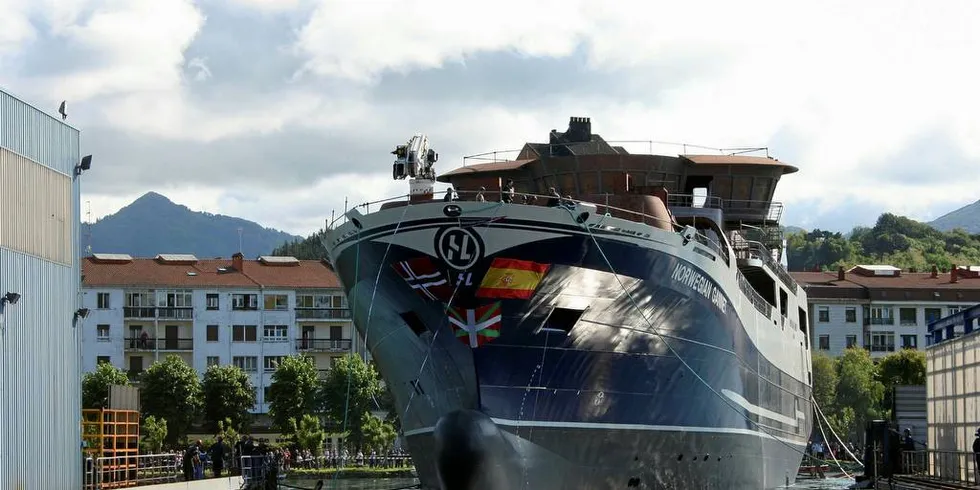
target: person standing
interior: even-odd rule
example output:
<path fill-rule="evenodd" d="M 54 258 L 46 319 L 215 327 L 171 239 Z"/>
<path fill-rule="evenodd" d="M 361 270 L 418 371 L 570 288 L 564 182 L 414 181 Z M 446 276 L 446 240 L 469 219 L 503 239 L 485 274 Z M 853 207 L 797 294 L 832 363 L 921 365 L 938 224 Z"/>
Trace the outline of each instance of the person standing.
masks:
<path fill-rule="evenodd" d="M 223 442 L 223 437 L 219 435 L 216 441 L 209 450 L 212 463 L 213 473 L 215 478 L 221 478 L 227 452 L 227 449 Z"/>

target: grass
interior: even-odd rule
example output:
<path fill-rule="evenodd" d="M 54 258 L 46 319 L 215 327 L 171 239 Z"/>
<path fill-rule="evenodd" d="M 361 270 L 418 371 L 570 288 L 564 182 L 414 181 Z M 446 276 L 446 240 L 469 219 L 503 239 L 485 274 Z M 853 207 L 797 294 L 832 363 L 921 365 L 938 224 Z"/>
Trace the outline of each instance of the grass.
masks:
<path fill-rule="evenodd" d="M 319 479 L 334 478 L 335 474 L 337 479 L 380 478 L 398 478 L 413 477 L 413 467 L 390 468 L 354 467 L 340 468 L 320 468 L 316 469 L 296 468 L 292 469 L 287 472 L 288 479 Z"/>

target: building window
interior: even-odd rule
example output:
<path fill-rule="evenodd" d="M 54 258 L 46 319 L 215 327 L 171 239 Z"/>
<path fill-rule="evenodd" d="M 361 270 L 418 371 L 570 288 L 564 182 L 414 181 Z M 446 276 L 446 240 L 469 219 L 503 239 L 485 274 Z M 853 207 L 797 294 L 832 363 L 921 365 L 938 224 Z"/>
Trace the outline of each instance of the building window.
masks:
<path fill-rule="evenodd" d="M 111 360 L 110 356 L 97 356 L 97 365 L 105 363 L 106 364 L 111 364 Z"/>
<path fill-rule="evenodd" d="M 266 341 L 276 342 L 277 341 L 286 341 L 288 334 L 288 327 L 285 325 L 265 325 L 263 339 Z"/>
<path fill-rule="evenodd" d="M 870 350 L 873 352 L 895 352 L 895 334 L 892 332 L 872 332 L 869 334 L 870 338 Z"/>
<path fill-rule="evenodd" d="M 188 290 L 177 290 L 173 291 L 161 292 L 158 296 L 159 306 L 173 308 L 189 308 L 193 306 L 192 297 L 192 291 Z"/>
<path fill-rule="evenodd" d="M 282 362 L 283 356 L 264 356 L 264 370 L 267 372 L 271 372 L 275 371 Z"/>
<path fill-rule="evenodd" d="M 845 319 L 846 323 L 856 323 L 856 307 L 847 307 L 845 310 Z"/>
<path fill-rule="evenodd" d="M 825 350 L 825 351 L 830 349 L 830 335 L 820 335 L 818 338 L 818 349 L 821 350 Z"/>
<path fill-rule="evenodd" d="M 232 310 L 253 310 L 257 309 L 258 294 L 232 294 Z"/>
<path fill-rule="evenodd" d="M 110 342 L 110 325 L 106 324 L 98 324 L 97 327 L 97 340 L 100 342 Z"/>
<path fill-rule="evenodd" d="M 332 308 L 346 308 L 346 298 L 342 295 L 333 295 L 332 298 Z"/>
<path fill-rule="evenodd" d="M 105 292 L 101 292 L 97 294 L 97 309 L 110 309 L 110 294 Z"/>
<path fill-rule="evenodd" d="M 917 349 L 917 335 L 901 335 L 901 344 L 903 349 Z"/>
<path fill-rule="evenodd" d="M 857 347 L 857 336 L 855 335 L 847 335 L 846 338 L 846 348 L 853 348 Z"/>
<path fill-rule="evenodd" d="M 219 325 L 207 325 L 206 330 L 206 338 L 207 342 L 219 342 Z"/>
<path fill-rule="evenodd" d="M 156 307 L 156 298 L 154 293 L 146 291 L 139 292 L 126 293 L 126 306 L 131 307 Z"/>
<path fill-rule="evenodd" d="M 894 325 L 893 309 L 890 307 L 871 307 L 869 310 L 869 315 L 867 323 L 871 325 Z"/>
<path fill-rule="evenodd" d="M 206 359 L 206 363 L 207 367 L 220 365 L 220 357 L 218 356 L 208 356 Z"/>
<path fill-rule="evenodd" d="M 925 308 L 924 311 L 925 322 L 928 324 L 940 319 L 942 317 L 941 308 Z"/>
<path fill-rule="evenodd" d="M 255 342 L 257 339 L 257 325 L 233 325 L 233 342 Z"/>
<path fill-rule="evenodd" d="M 917 322 L 917 308 L 900 308 L 899 310 L 900 316 L 899 320 L 901 326 L 915 326 Z"/>
<path fill-rule="evenodd" d="M 219 310 L 219 294 L 215 293 L 207 293 L 206 296 L 206 310 Z"/>
<path fill-rule="evenodd" d="M 270 388 L 271 387 L 267 386 L 263 388 L 263 402 L 268 404 L 269 400 L 270 392 Z"/>
<path fill-rule="evenodd" d="M 305 295 L 297 295 L 296 302 L 297 300 L 296 308 L 331 308 L 333 304 L 343 304 L 342 296 L 335 296 L 323 294 L 314 295 L 309 294 Z M 333 298 L 340 298 L 340 300 L 336 300 Z"/>
<path fill-rule="evenodd" d="M 264 310 L 284 310 L 288 309 L 288 296 L 284 294 L 267 294 L 264 298 Z"/>
<path fill-rule="evenodd" d="M 257 371 L 257 356 L 233 356 L 233 365 L 242 369 L 246 371 L 251 372 Z"/>
<path fill-rule="evenodd" d="M 825 306 L 820 306 L 822 307 L 818 307 L 818 322 L 823 323 L 828 323 L 830 320 L 829 307 Z"/>

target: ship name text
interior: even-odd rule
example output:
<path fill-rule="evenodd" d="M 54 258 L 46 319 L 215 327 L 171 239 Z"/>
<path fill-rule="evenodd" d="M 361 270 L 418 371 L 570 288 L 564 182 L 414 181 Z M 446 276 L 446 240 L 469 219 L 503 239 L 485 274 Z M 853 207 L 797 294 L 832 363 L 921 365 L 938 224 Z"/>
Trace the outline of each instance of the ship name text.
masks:
<path fill-rule="evenodd" d="M 685 264 L 679 263 L 675 268 L 671 276 L 672 280 L 692 289 L 710 301 L 724 314 L 727 312 L 727 300 L 722 292 L 706 277 Z"/>

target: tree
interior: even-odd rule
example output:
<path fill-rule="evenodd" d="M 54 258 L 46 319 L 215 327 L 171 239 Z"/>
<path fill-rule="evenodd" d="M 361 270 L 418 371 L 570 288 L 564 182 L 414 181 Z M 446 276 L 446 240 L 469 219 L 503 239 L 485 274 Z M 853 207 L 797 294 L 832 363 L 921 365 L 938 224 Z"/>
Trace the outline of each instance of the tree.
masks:
<path fill-rule="evenodd" d="M 836 405 L 840 414 L 844 414 L 845 407 L 853 410 L 853 421 L 842 427 L 847 434 L 856 434 L 862 429 L 867 421 L 879 416 L 881 412 L 880 408 L 884 392 L 884 386 L 878 381 L 875 364 L 866 350 L 858 348 L 850 348 L 845 350 L 843 354 L 838 361 L 838 374 L 839 380 L 837 390 Z"/>
<path fill-rule="evenodd" d="M 231 365 L 220 366 L 212 365 L 205 372 L 202 385 L 204 400 L 204 418 L 210 430 L 219 431 L 219 425 L 222 421 L 229 420 L 229 425 L 238 429 L 247 429 L 250 419 L 249 410 L 255 407 L 256 399 L 255 390 L 247 373 L 241 368 Z"/>
<path fill-rule="evenodd" d="M 216 436 L 222 436 L 226 444 L 233 445 L 239 438 L 239 434 L 234 427 L 230 419 L 226 419 L 223 421 L 218 421 L 218 430 Z"/>
<path fill-rule="evenodd" d="M 926 385 L 926 357 L 923 351 L 904 349 L 881 359 L 878 365 L 879 379 L 887 389 L 897 385 Z"/>
<path fill-rule="evenodd" d="M 272 380 L 266 400 L 269 405 L 269 415 L 273 422 L 274 426 L 287 433 L 291 428 L 290 419 L 302 420 L 303 415 L 315 414 L 317 406 L 318 374 L 311 358 L 297 355 L 284 357 L 272 376 Z"/>
<path fill-rule="evenodd" d="M 813 396 L 819 408 L 826 414 L 832 413 L 835 407 L 838 379 L 836 368 L 835 361 L 825 354 L 818 352 L 813 352 L 812 359 L 813 387 L 812 385 Z"/>
<path fill-rule="evenodd" d="M 164 361 L 153 363 L 143 374 L 141 380 L 141 402 L 144 414 L 166 419 L 169 427 L 167 439 L 167 443 L 174 444 L 185 435 L 192 424 L 197 418 L 203 405 L 203 394 L 198 373 L 178 356 L 170 354 Z"/>
<path fill-rule="evenodd" d="M 307 414 L 297 423 L 295 418 L 290 419 L 290 429 L 288 433 L 295 443 L 302 449 L 308 449 L 316 456 L 321 455 L 326 437 L 326 433 L 323 429 L 319 420 L 312 415 Z"/>
<path fill-rule="evenodd" d="M 367 450 L 373 450 L 380 454 L 386 453 L 392 446 L 397 436 L 396 430 L 392 423 L 381 419 L 373 415 L 369 412 L 363 412 L 362 417 L 361 426 L 363 431 L 364 441 Z"/>
<path fill-rule="evenodd" d="M 121 385 L 126 386 L 130 385 L 129 379 L 124 371 L 107 362 L 99 362 L 95 371 L 87 373 L 83 376 L 81 384 L 82 402 L 82 408 L 91 409 L 100 409 L 108 407 L 108 401 L 109 387 L 113 385 Z"/>
<path fill-rule="evenodd" d="M 168 425 L 166 420 L 151 415 L 146 417 L 142 425 L 141 431 L 143 436 L 143 448 L 140 448 L 150 454 L 158 454 L 162 452 L 163 445 L 168 435 Z"/>
<path fill-rule="evenodd" d="M 892 406 L 894 387 L 898 385 L 926 385 L 926 358 L 924 352 L 910 349 L 904 349 L 898 352 L 891 354 L 881 359 L 877 367 L 878 379 L 885 388 L 885 395 L 883 401 L 883 409 L 890 410 Z"/>
<path fill-rule="evenodd" d="M 361 415 L 379 407 L 375 401 L 382 392 L 381 383 L 377 374 L 373 367 L 366 364 L 359 356 L 351 354 L 337 360 L 322 385 L 320 392 L 320 406 L 331 421 L 341 425 L 341 429 L 347 431 L 355 447 L 361 448 L 364 440 L 362 428 L 363 419 Z"/>

